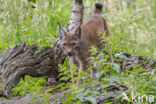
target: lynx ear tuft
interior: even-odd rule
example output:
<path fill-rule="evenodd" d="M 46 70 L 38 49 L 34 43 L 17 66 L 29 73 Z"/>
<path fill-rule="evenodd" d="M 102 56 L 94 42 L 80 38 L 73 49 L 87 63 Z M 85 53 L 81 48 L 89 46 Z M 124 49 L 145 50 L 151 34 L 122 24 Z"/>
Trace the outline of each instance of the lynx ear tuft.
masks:
<path fill-rule="evenodd" d="M 77 38 L 81 38 L 81 31 L 80 24 L 75 31 L 75 35 Z"/>
<path fill-rule="evenodd" d="M 64 37 L 66 34 L 66 32 L 65 32 L 60 24 L 61 23 L 58 23 L 59 27 L 59 37 L 61 40 L 63 36 Z"/>

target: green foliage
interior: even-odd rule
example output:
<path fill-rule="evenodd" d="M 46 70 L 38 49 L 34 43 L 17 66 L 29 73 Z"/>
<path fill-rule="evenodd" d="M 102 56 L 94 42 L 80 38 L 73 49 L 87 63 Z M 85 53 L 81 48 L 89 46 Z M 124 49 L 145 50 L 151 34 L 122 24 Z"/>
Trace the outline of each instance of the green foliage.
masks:
<path fill-rule="evenodd" d="M 58 36 L 58 31 L 57 27 L 58 27 L 57 23 L 59 22 L 64 26 L 66 25 L 70 18 L 71 6 L 71 0 L 27 0 L 0 0 L 0 51 L 4 51 L 8 48 L 9 48 L 13 47 L 21 42 L 25 42 L 28 44 L 32 44 L 37 43 L 39 47 L 39 48 L 46 45 L 51 46 L 54 44 Z M 17 88 L 12 89 L 12 94 L 9 96 L 16 96 L 14 95 L 24 96 L 25 94 L 34 92 L 36 88 L 39 89 L 44 87 L 44 85 L 41 86 L 37 84 L 42 80 L 46 80 L 42 77 L 37 80 L 32 80 L 36 78 L 28 77 L 26 77 L 27 80 L 21 80 Z M 35 8 L 31 7 L 34 6 Z M 34 84 L 36 83 L 37 85 Z"/>
<path fill-rule="evenodd" d="M 124 92 L 123 92 L 117 97 L 117 101 L 121 102 L 122 96 L 123 98 L 123 93 L 128 94 L 126 95 L 130 98 L 128 99 L 132 99 L 132 95 L 134 98 L 134 95 L 137 100 L 138 101 L 137 97 L 138 99 L 138 97 L 146 95 L 147 96 L 151 96 L 151 95 L 155 97 L 156 99 L 156 92 L 155 94 L 156 89 L 155 85 L 156 86 L 155 82 L 156 82 L 155 78 L 156 72 L 155 74 L 155 70 L 152 72 L 146 72 L 147 70 L 142 68 L 138 69 L 135 68 L 131 71 L 127 71 L 131 73 L 132 74 L 125 73 L 121 73 L 120 76 L 121 82 L 122 84 L 127 86 L 128 87 L 128 91 Z M 144 102 L 137 103 L 140 104 L 150 104 L 148 101 L 147 103 L 145 99 Z M 127 103 L 123 103 L 126 104 L 131 102 L 125 102 Z M 145 72 L 142 74 L 140 73 Z M 133 92 L 133 96 L 132 94 Z"/>
<path fill-rule="evenodd" d="M 102 52 L 107 50 L 105 49 L 101 50 L 100 53 L 93 45 L 90 50 L 93 56 L 88 59 L 92 62 L 92 65 L 85 72 L 83 71 L 80 72 L 80 77 L 78 74 L 78 70 L 77 66 L 73 66 L 73 70 L 72 71 L 69 69 L 69 65 L 70 64 L 66 63 L 63 65 L 59 65 L 61 73 L 60 76 L 64 76 L 59 80 L 63 80 L 67 82 L 65 85 L 65 83 L 61 84 L 55 88 L 49 89 L 48 90 L 48 91 L 60 88 L 61 91 L 68 90 L 70 91 L 68 92 L 67 92 L 56 100 L 54 103 L 55 103 L 63 98 L 66 98 L 63 104 L 68 104 L 72 103 L 79 104 L 86 102 L 88 102 L 92 104 L 96 104 L 96 102 L 92 97 L 92 95 L 97 95 L 101 93 L 101 91 L 94 90 L 94 88 L 98 85 L 99 88 L 101 88 L 108 83 L 113 82 L 117 82 L 128 87 L 128 90 L 124 93 L 128 95 L 129 95 L 130 100 L 132 96 L 131 94 L 133 91 L 134 96 L 138 97 L 139 96 L 148 95 L 152 95 L 156 96 L 155 93 L 156 89 L 155 86 L 155 74 L 156 76 L 155 70 L 150 71 L 142 67 L 138 64 L 133 65 L 131 70 L 129 70 L 120 73 L 120 69 L 118 64 L 111 62 L 109 62 L 110 56 L 102 54 L 104 53 Z M 123 94 L 122 96 L 122 91 L 117 97 L 115 102 L 124 104 L 124 102 L 122 102 Z M 96 69 L 99 71 L 95 73 L 95 77 L 91 77 L 91 70 L 94 70 L 92 69 Z M 104 92 L 103 95 L 107 95 L 107 90 L 111 89 L 113 88 L 105 88 L 101 90 Z M 72 82 L 73 81 L 80 81 L 81 83 L 79 86 L 69 82 Z M 145 103 L 149 104 L 147 103 L 145 99 L 144 102 L 138 103 L 140 104 Z M 130 104 L 130 102 L 126 102 L 125 104 Z M 74 75 L 75 77 L 73 78 L 70 76 Z M 68 83 L 68 81 L 70 77 L 71 79 Z M 112 102 L 107 103 L 110 104 L 114 102 Z M 105 75 L 107 76 L 102 76 Z"/>
<path fill-rule="evenodd" d="M 108 23 L 108 25 L 110 29 L 111 34 L 109 38 L 106 43 L 106 47 L 111 49 L 111 51 L 119 52 L 127 52 L 133 54 L 139 54 L 145 56 L 149 56 L 153 58 L 155 58 L 155 52 L 154 50 L 156 49 L 155 44 L 155 39 L 156 41 L 155 35 L 156 35 L 155 31 L 156 25 L 155 26 L 156 20 L 156 18 L 154 18 L 152 6 L 153 4 L 151 3 L 155 1 L 151 0 L 145 0 L 147 1 L 141 0 L 136 0 L 132 2 L 130 1 L 128 0 L 122 1 L 124 0 L 118 1 L 113 0 L 109 2 L 105 2 L 105 8 L 104 13 Z M 128 1 L 130 2 L 128 3 L 127 3 Z"/>
<path fill-rule="evenodd" d="M 68 96 L 64 103 L 65 104 L 73 103 L 80 104 L 85 101 L 87 101 L 94 104 L 95 102 L 91 96 L 100 93 L 95 91 L 91 88 L 85 89 L 89 84 L 93 87 L 97 85 L 101 82 L 104 84 L 115 81 L 122 84 L 127 86 L 130 89 L 125 93 L 129 96 L 131 91 L 142 94 L 155 94 L 156 90 L 155 84 L 156 80 L 155 76 L 156 72 L 146 72 L 146 69 L 143 68 L 137 69 L 138 65 L 132 67 L 133 70 L 120 73 L 120 69 L 119 65 L 113 62 L 114 61 L 112 57 L 107 55 L 103 55 L 101 51 L 107 51 L 111 54 L 125 52 L 132 54 L 138 54 L 144 56 L 149 56 L 154 59 L 156 59 L 156 30 L 155 32 L 156 24 L 156 0 L 90 0 L 84 0 L 84 22 L 88 19 L 89 15 L 91 15 L 94 9 L 94 2 L 101 2 L 104 6 L 103 15 L 107 21 L 108 27 L 110 31 L 110 36 L 106 39 L 104 39 L 105 43 L 105 49 L 101 50 L 97 50 L 93 45 L 90 51 L 94 57 L 88 58 L 93 62 L 89 69 L 86 72 L 80 71 L 81 76 L 78 76 L 77 67 L 73 66 L 73 71 L 69 71 L 69 64 L 67 60 L 66 60 L 64 65 L 60 65 L 60 76 L 64 76 L 60 80 L 68 81 L 74 73 L 75 77 L 69 81 L 79 81 L 83 80 L 83 84 L 76 86 L 71 83 L 64 84 L 66 83 L 61 84 L 55 88 L 49 89 L 42 96 L 39 90 L 44 87 L 45 83 L 45 78 L 34 78 L 26 76 L 25 80 L 21 80 L 17 87 L 12 89 L 12 93 L 8 96 L 11 97 L 16 95 L 23 96 L 26 94 L 34 92 L 36 93 L 32 101 L 33 102 L 38 100 L 38 97 L 43 97 L 42 104 L 48 104 L 48 100 L 50 95 L 48 92 L 52 90 L 60 88 L 62 90 L 70 89 L 70 92 L 63 95 L 58 99 L 56 101 L 60 99 L 65 96 Z M 32 44 L 37 43 L 41 47 L 46 45 L 51 46 L 54 44 L 58 36 L 58 29 L 57 23 L 60 22 L 64 26 L 67 24 L 70 18 L 72 5 L 71 4 L 72 0 L 0 0 L 0 48 L 3 51 L 9 48 L 13 47 L 21 42 L 25 42 L 28 44 Z M 90 73 L 91 69 L 96 69 L 100 70 L 96 73 L 95 78 L 90 78 Z M 122 94 L 118 96 L 117 101 L 121 101 Z M 103 78 L 100 78 L 107 73 L 111 73 Z M 108 61 L 108 57 L 113 60 L 112 62 Z M 113 104 L 111 102 L 103 104 Z M 102 56 L 106 57 L 103 59 L 101 59 Z M 143 72 L 146 74 L 139 74 Z M 125 58 L 127 57 L 121 56 L 119 56 Z M 105 91 L 108 89 L 102 89 Z M 124 103 L 128 104 L 128 102 Z"/>
<path fill-rule="evenodd" d="M 92 103 L 95 104 L 97 103 L 92 99 L 91 95 L 95 94 L 97 92 L 92 90 L 94 89 L 90 88 L 87 89 L 86 87 L 89 85 L 93 86 L 94 85 L 96 84 L 93 80 L 88 73 L 89 73 L 90 69 L 87 69 L 89 70 L 85 72 L 83 71 L 78 72 L 78 70 L 77 66 L 73 65 L 73 70 L 70 70 L 68 66 L 64 65 L 59 65 L 60 67 L 61 75 L 63 75 L 63 77 L 59 80 L 63 80 L 69 83 L 66 84 L 62 84 L 64 85 L 60 86 L 62 91 L 65 90 L 69 89 L 71 91 L 67 93 L 66 93 L 60 98 L 57 100 L 55 101 L 57 101 L 63 97 L 67 97 L 63 104 L 67 104 L 71 103 L 76 102 L 76 104 L 81 104 L 81 102 L 87 101 Z M 82 83 L 81 85 L 76 85 L 72 83 L 70 83 L 68 81 L 70 78 L 70 82 L 75 81 L 75 82 L 78 81 Z M 74 78 L 71 77 L 74 76 Z"/>
<path fill-rule="evenodd" d="M 13 88 L 11 92 L 8 97 L 19 96 L 23 96 L 29 93 L 37 92 L 41 89 L 44 88 L 45 84 L 45 82 L 46 82 L 44 77 L 40 78 L 36 78 L 32 77 L 26 75 L 24 80 L 23 78 L 22 80 L 22 77 L 20 81 L 17 86 L 18 87 Z"/>
<path fill-rule="evenodd" d="M 35 2 L 33 2 L 25 0 L 1 0 L 0 7 L 1 14 L 0 15 L 0 48 L 2 48 L 2 52 L 3 51 L 8 48 L 12 47 L 20 43 L 21 42 L 26 42 L 27 44 L 31 44 L 38 43 L 40 47 L 43 46 L 47 45 L 52 46 L 54 43 L 58 35 L 57 26 L 58 28 L 57 23 L 59 22 L 64 26 L 68 22 L 70 18 L 71 6 L 71 0 L 63 0 L 65 1 L 59 0 L 38 0 Z"/>
<path fill-rule="evenodd" d="M 73 65 L 72 70 L 69 69 L 69 64 L 66 60 L 64 65 L 59 65 L 60 73 L 59 77 L 60 76 L 62 76 L 60 79 L 60 81 L 64 81 L 68 83 L 63 83 L 59 85 L 56 87 L 48 89 L 45 93 L 46 96 L 47 92 L 52 91 L 56 89 L 60 89 L 60 91 L 68 90 L 70 91 L 63 94 L 65 95 L 63 95 L 57 99 L 56 99 L 54 103 L 55 103 L 65 97 L 66 98 L 63 104 L 68 104 L 73 103 L 80 104 L 84 102 L 88 102 L 92 104 L 96 104 L 96 102 L 92 97 L 92 95 L 96 95 L 100 93 L 99 91 L 94 90 L 94 89 L 97 85 L 102 87 L 103 85 L 108 83 L 109 82 L 120 81 L 116 79 L 118 78 L 119 80 L 119 71 L 118 67 L 113 68 L 118 64 L 109 63 L 107 60 L 109 58 L 107 55 L 103 55 L 103 50 L 100 52 L 98 52 L 97 48 L 93 47 L 91 47 L 90 52 L 96 56 L 90 57 L 90 59 L 88 60 L 92 61 L 93 64 L 85 71 L 79 71 L 77 66 Z M 91 70 L 95 70 L 96 68 L 98 71 L 93 78 L 91 75 Z M 105 76 L 105 77 L 101 79 L 101 76 L 109 72 L 110 74 L 110 76 Z M 76 85 L 72 83 L 73 81 L 78 82 L 76 81 L 81 82 L 79 85 Z M 99 59 L 103 56 L 107 57 L 108 58 Z M 105 91 L 109 89 L 103 89 Z M 43 97 L 45 95 L 41 96 L 39 97 Z M 35 100 L 33 99 L 33 101 L 37 101 Z M 96 54 L 94 53 L 97 52 Z M 70 82 L 69 80 L 70 78 Z M 46 104 L 45 102 L 44 104 Z M 73 76 L 75 77 L 72 77 Z M 37 95 L 39 96 L 38 94 Z"/>

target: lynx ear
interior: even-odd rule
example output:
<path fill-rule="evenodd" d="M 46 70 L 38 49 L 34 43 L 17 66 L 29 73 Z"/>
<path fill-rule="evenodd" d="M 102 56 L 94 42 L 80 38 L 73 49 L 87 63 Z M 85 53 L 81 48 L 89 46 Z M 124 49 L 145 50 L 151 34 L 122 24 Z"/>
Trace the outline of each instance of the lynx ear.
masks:
<path fill-rule="evenodd" d="M 58 23 L 59 27 L 59 37 L 61 40 L 63 36 L 64 37 L 66 34 L 61 25 L 59 24 L 61 23 Z"/>
<path fill-rule="evenodd" d="M 75 31 L 75 35 L 77 38 L 81 38 L 81 31 L 80 24 Z"/>

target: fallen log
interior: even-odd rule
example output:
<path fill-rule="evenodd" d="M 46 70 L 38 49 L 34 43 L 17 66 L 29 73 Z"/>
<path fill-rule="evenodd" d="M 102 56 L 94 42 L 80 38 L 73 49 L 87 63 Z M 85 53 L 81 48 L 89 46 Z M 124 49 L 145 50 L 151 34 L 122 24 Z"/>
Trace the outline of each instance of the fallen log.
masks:
<path fill-rule="evenodd" d="M 62 63 L 62 62 L 64 59 L 65 58 L 61 52 L 61 50 L 57 50 L 57 54 L 55 53 L 54 48 L 47 47 L 43 47 L 40 52 L 36 52 L 37 50 L 37 49 L 36 45 L 27 46 L 25 43 L 21 43 L 23 44 L 17 45 L 16 47 L 6 50 L 3 54 L 2 52 L 2 56 L 0 60 L 0 93 L 1 97 L 2 95 L 6 96 L 8 95 L 10 90 L 17 85 L 20 80 L 20 78 L 26 76 L 24 75 L 29 75 L 34 77 L 49 76 L 50 76 L 52 79 L 53 77 L 55 82 L 58 75 L 58 63 Z"/>

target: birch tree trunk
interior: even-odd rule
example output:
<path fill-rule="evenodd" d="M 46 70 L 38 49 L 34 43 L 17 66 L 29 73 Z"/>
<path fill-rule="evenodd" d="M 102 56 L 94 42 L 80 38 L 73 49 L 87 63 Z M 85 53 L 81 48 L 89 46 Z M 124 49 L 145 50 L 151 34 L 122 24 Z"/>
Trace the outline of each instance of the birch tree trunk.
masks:
<path fill-rule="evenodd" d="M 82 24 L 83 16 L 83 0 L 72 0 L 72 11 L 71 18 L 69 22 L 66 27 L 65 31 L 68 32 L 70 31 L 75 27 L 80 24 Z"/>

